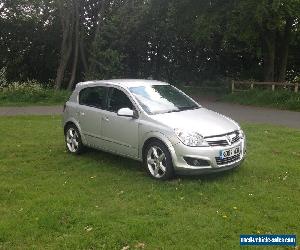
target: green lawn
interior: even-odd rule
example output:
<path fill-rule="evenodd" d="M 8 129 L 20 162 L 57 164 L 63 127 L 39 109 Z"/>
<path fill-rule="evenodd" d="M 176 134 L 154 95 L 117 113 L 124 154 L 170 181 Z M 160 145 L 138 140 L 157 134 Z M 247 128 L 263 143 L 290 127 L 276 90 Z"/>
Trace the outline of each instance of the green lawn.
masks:
<path fill-rule="evenodd" d="M 91 150 L 80 156 L 71 156 L 65 152 L 62 131 L 59 117 L 0 117 L 0 249 L 121 249 L 129 245 L 131 249 L 205 249 L 239 249 L 239 235 L 256 233 L 297 234 L 300 238 L 300 131 L 277 127 L 252 125 L 246 124 L 244 128 L 248 137 L 248 157 L 242 168 L 226 173 L 212 176 L 192 177 L 183 177 L 167 182 L 152 181 L 137 162 L 108 154 Z"/>
<path fill-rule="evenodd" d="M 61 105 L 68 100 L 69 96 L 70 96 L 70 92 L 65 90 L 59 90 L 61 91 L 50 89 L 42 89 L 38 91 L 4 91 L 0 91 L 0 107 L 3 106 L 25 106 L 42 105 L 40 106 L 49 105 Z"/>

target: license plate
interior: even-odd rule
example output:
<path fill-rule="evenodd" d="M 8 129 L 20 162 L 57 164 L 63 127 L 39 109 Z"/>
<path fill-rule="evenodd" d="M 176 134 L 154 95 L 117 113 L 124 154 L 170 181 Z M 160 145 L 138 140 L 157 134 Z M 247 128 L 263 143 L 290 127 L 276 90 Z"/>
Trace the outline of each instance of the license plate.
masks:
<path fill-rule="evenodd" d="M 223 150 L 220 151 L 220 155 L 221 159 L 224 159 L 235 156 L 240 154 L 241 150 L 241 147 L 239 146 L 229 149 Z"/>

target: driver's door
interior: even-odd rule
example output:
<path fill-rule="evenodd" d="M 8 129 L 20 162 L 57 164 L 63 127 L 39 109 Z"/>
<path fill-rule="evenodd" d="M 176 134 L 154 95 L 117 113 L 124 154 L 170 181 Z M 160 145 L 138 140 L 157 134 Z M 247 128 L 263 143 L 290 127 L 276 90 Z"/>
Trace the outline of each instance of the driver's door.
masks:
<path fill-rule="evenodd" d="M 139 120 L 134 118 L 128 117 L 122 117 L 117 115 L 118 110 L 122 108 L 129 108 L 134 110 L 135 108 L 132 102 L 126 94 L 121 90 L 117 88 L 110 88 L 108 98 L 108 107 L 107 111 L 103 111 L 102 120 L 101 132 L 104 148 L 112 152 L 136 158 L 138 157 L 138 132 Z"/>

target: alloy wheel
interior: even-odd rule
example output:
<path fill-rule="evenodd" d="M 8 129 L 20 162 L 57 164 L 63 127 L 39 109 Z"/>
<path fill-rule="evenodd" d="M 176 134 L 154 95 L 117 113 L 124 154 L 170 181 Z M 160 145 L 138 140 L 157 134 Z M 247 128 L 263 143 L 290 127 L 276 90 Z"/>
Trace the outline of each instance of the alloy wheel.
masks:
<path fill-rule="evenodd" d="M 165 174 L 167 170 L 166 167 L 166 156 L 162 149 L 156 146 L 152 146 L 148 151 L 147 156 L 147 166 L 152 176 L 159 179 L 163 177 Z"/>
<path fill-rule="evenodd" d="M 77 131 L 73 128 L 69 128 L 66 135 L 66 143 L 68 148 L 70 152 L 75 153 L 78 151 L 79 145 L 79 137 Z"/>

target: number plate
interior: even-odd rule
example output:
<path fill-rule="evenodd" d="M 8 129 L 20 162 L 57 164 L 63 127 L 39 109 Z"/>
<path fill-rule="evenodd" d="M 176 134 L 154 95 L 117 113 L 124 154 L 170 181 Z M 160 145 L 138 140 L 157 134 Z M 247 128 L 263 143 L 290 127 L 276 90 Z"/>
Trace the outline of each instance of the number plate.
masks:
<path fill-rule="evenodd" d="M 221 159 L 224 159 L 235 156 L 239 154 L 240 154 L 241 150 L 241 147 L 239 146 L 229 149 L 223 150 L 220 151 L 220 155 Z"/>

